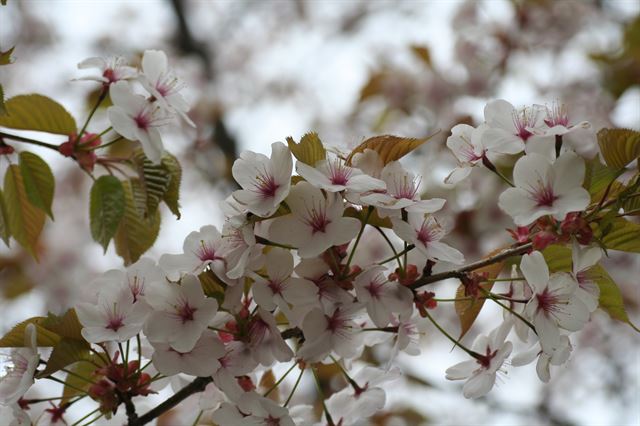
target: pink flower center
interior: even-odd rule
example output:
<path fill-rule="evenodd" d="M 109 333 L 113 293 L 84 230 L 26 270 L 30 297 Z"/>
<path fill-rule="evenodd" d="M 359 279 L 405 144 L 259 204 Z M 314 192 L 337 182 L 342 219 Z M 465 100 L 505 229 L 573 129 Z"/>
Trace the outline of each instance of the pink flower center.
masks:
<path fill-rule="evenodd" d="M 139 129 L 146 131 L 148 130 L 151 125 L 151 120 L 150 116 L 145 112 L 147 111 L 141 111 L 139 114 L 134 117 L 134 121 Z"/>
<path fill-rule="evenodd" d="M 130 290 L 133 297 L 133 302 L 136 303 L 138 299 L 139 296 L 143 296 L 144 295 L 144 291 L 145 285 L 144 278 L 140 278 L 137 276 L 135 276 L 132 281 L 130 279 L 129 284 Z"/>
<path fill-rule="evenodd" d="M 189 321 L 194 321 L 194 315 L 197 310 L 197 308 L 191 306 L 188 301 L 184 301 L 177 309 L 177 315 L 182 319 L 183 324 Z"/>
<path fill-rule="evenodd" d="M 384 284 L 384 282 L 376 281 L 380 277 L 376 277 L 365 286 L 365 288 L 369 293 L 373 299 L 380 299 L 380 298 Z"/>
<path fill-rule="evenodd" d="M 425 218 L 422 223 L 420 229 L 416 230 L 417 234 L 417 238 L 423 245 L 427 246 L 429 242 L 438 241 L 442 238 L 443 232 L 441 228 L 433 218 Z"/>
<path fill-rule="evenodd" d="M 265 422 L 266 426 L 280 426 L 280 419 L 278 418 L 272 417 L 274 416 L 269 415 L 269 417 L 265 419 Z"/>
<path fill-rule="evenodd" d="M 342 329 L 346 328 L 347 318 L 342 315 L 340 308 L 337 308 L 331 316 L 325 315 L 327 322 L 327 329 L 333 333 L 335 333 Z"/>
<path fill-rule="evenodd" d="M 328 163 L 329 171 L 329 176 L 330 180 L 333 185 L 339 185 L 346 186 L 352 174 L 352 169 L 343 165 L 337 159 L 336 161 Z"/>
<path fill-rule="evenodd" d="M 275 197 L 277 191 L 280 186 L 276 181 L 273 175 L 264 170 L 263 172 L 256 177 L 256 192 L 264 199 L 272 198 Z"/>
<path fill-rule="evenodd" d="M 536 294 L 536 297 L 538 304 L 536 313 L 542 313 L 546 316 L 551 314 L 558 309 L 558 305 L 561 303 L 557 296 L 551 293 L 548 288 L 545 288 L 543 292 Z"/>
<path fill-rule="evenodd" d="M 557 103 L 559 102 L 554 102 L 551 108 L 547 107 L 546 112 L 546 117 L 544 121 L 547 126 L 551 128 L 551 127 L 558 126 L 569 127 L 568 108 L 563 104 Z"/>
<path fill-rule="evenodd" d="M 222 257 L 216 255 L 216 250 L 213 244 L 209 242 L 205 242 L 203 239 L 199 242 L 201 243 L 196 255 L 200 260 L 204 262 L 209 261 L 214 262 L 217 260 L 223 260 Z"/>
<path fill-rule="evenodd" d="M 476 359 L 477 363 L 481 365 L 484 369 L 489 369 L 491 362 L 491 361 L 496 355 L 498 351 L 498 350 L 491 351 L 491 348 L 487 345 L 485 354 L 480 356 Z"/>
<path fill-rule="evenodd" d="M 111 68 L 106 68 L 103 73 L 103 77 L 107 79 L 109 85 L 110 84 L 115 82 L 118 80 L 116 71 L 115 70 Z"/>
<path fill-rule="evenodd" d="M 553 188 L 550 182 L 543 183 L 543 182 L 539 180 L 537 188 L 533 191 L 532 196 L 534 201 L 536 201 L 538 207 L 551 207 L 555 201 L 560 197 L 554 194 Z"/>
<path fill-rule="evenodd" d="M 326 215 L 326 212 L 321 208 L 317 209 L 313 208 L 307 211 L 307 216 L 304 221 L 312 230 L 312 236 L 319 232 L 325 233 L 327 227 L 331 222 Z"/>
<path fill-rule="evenodd" d="M 537 117 L 537 111 L 531 108 L 523 108 L 519 113 L 514 110 L 513 117 L 513 123 L 516 131 L 515 135 L 519 137 L 526 142 L 530 136 L 534 134 L 528 129 L 535 126 Z"/>
<path fill-rule="evenodd" d="M 284 288 L 283 282 L 278 280 L 269 280 L 268 282 L 268 286 L 271 290 L 274 295 L 281 295 L 282 291 Z"/>
<path fill-rule="evenodd" d="M 392 196 L 397 199 L 405 199 L 414 200 L 416 196 L 420 182 L 420 178 L 410 178 L 410 175 L 404 174 L 394 179 L 394 190 Z"/>
<path fill-rule="evenodd" d="M 112 330 L 116 332 L 121 328 L 124 326 L 123 317 L 119 315 L 115 316 L 115 315 L 111 317 L 110 317 L 107 324 L 106 328 Z"/>

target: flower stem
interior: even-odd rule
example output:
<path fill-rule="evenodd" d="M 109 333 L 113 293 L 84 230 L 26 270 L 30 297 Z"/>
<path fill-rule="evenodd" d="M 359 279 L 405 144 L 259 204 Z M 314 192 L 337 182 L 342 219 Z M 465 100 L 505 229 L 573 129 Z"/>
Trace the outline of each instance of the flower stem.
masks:
<path fill-rule="evenodd" d="M 460 343 L 455 339 L 439 325 L 431 315 L 426 310 L 425 312 L 427 317 L 441 333 L 447 337 L 453 344 L 461 349 L 471 356 L 476 359 L 481 356 L 481 355 L 469 349 Z"/>
<path fill-rule="evenodd" d="M 58 145 L 51 144 L 33 139 L 15 135 L 9 134 L 0 131 L 0 138 L 2 137 L 10 139 L 15 141 L 27 143 L 43 147 L 54 150 L 59 152 Z"/>
<path fill-rule="evenodd" d="M 526 319 L 521 315 L 508 306 L 499 301 L 497 297 L 483 288 L 480 288 L 487 296 L 489 298 L 504 309 L 505 309 L 525 323 L 529 328 L 531 328 L 536 335 L 538 334 L 535 327 L 531 322 Z"/>
<path fill-rule="evenodd" d="M 295 247 L 283 244 L 277 243 L 262 237 L 256 236 L 256 242 L 264 245 L 278 247 L 291 250 L 297 249 Z"/>
<path fill-rule="evenodd" d="M 411 244 L 407 245 L 404 250 L 399 253 L 397 253 L 393 256 L 386 259 L 382 261 L 377 263 L 378 265 L 382 265 L 389 262 L 399 258 L 404 255 L 405 255 L 413 249 L 415 248 L 415 245 Z"/>
<path fill-rule="evenodd" d="M 106 97 L 108 93 L 107 90 L 103 90 L 100 95 L 97 101 L 86 120 L 83 126 L 78 134 L 77 139 L 80 140 L 86 129 L 93 116 L 102 102 Z"/>
<path fill-rule="evenodd" d="M 118 136 L 118 137 L 111 141 L 107 142 L 104 144 L 92 147 L 88 147 L 83 149 L 85 151 L 91 151 L 107 147 L 116 143 L 124 139 L 123 136 Z"/>
<path fill-rule="evenodd" d="M 280 384 L 295 367 L 297 364 L 295 361 L 293 364 L 277 382 L 268 390 L 266 392 L 263 396 L 266 397 L 274 390 L 280 385 Z"/>
<path fill-rule="evenodd" d="M 284 404 L 284 407 L 287 407 L 297 388 L 300 382 L 305 370 L 304 368 L 301 368 L 297 379 L 289 395 Z"/>
<path fill-rule="evenodd" d="M 81 418 L 72 424 L 71 426 L 76 426 L 100 410 L 100 408 L 98 407 Z"/>
<path fill-rule="evenodd" d="M 366 216 L 357 235 L 354 245 L 351 251 L 345 266 L 344 265 L 344 270 L 348 273 L 350 265 L 362 235 L 370 217 L 373 212 L 374 208 L 373 206 L 369 206 Z"/>
<path fill-rule="evenodd" d="M 402 264 L 399 258 L 398 253 L 393 244 L 385 233 L 380 227 L 376 226 L 375 228 L 382 236 L 385 240 L 396 257 L 400 271 L 404 274 L 404 269 Z"/>
<path fill-rule="evenodd" d="M 312 369 L 314 379 L 318 393 L 321 399 L 321 403 L 324 411 L 328 426 L 336 426 L 326 406 L 325 401 L 325 397 L 321 387 L 319 379 L 315 370 L 316 369 Z"/>

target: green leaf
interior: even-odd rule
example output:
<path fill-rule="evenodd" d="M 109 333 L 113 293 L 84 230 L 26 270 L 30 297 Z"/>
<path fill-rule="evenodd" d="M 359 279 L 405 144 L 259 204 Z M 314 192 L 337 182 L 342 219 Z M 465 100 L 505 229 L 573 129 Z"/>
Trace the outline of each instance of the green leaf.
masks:
<path fill-rule="evenodd" d="M 162 165 L 168 173 L 170 177 L 169 185 L 164 195 L 163 200 L 173 214 L 179 219 L 181 216 L 179 208 L 180 208 L 179 200 L 182 171 L 181 167 L 176 157 L 170 154 L 165 152 L 161 162 Z"/>
<path fill-rule="evenodd" d="M 8 65 L 14 62 L 13 58 L 11 58 L 11 56 L 15 48 L 15 46 L 8 49 L 10 50 L 4 51 L 0 51 L 0 66 L 7 65 Z"/>
<path fill-rule="evenodd" d="M 592 202 L 599 202 L 605 194 L 607 187 L 611 186 L 608 192 L 608 198 L 614 196 L 624 189 L 624 186 L 616 180 L 622 173 L 625 170 L 619 169 L 614 169 L 600 163 L 600 161 L 597 157 L 588 161 L 587 160 L 586 175 L 584 183 L 584 188 L 588 190 L 591 195 Z"/>
<path fill-rule="evenodd" d="M 141 149 L 137 149 L 132 156 L 132 161 L 138 173 L 142 189 L 146 199 L 144 211 L 145 216 L 156 211 L 160 202 L 168 191 L 171 180 L 171 175 L 163 164 L 155 164 L 146 157 Z"/>
<path fill-rule="evenodd" d="M 617 285 L 605 269 L 601 265 L 596 265 L 589 273 L 595 277 L 600 290 L 599 303 L 599 308 L 608 313 L 611 318 L 628 324 L 637 331 L 640 332 L 640 330 L 631 322 L 625 309 L 623 297 Z"/>
<path fill-rule="evenodd" d="M 438 132 L 425 138 L 408 138 L 389 135 L 376 136 L 366 140 L 355 148 L 353 150 L 346 159 L 347 164 L 351 164 L 354 154 L 364 152 L 367 148 L 377 152 L 384 165 L 392 161 L 398 160 L 414 150 L 431 139 Z"/>
<path fill-rule="evenodd" d="M 48 347 L 55 346 L 60 340 L 61 337 L 45 328 L 40 324 L 47 318 L 43 317 L 32 317 L 16 325 L 0 339 L 0 347 L 25 347 L 25 330 L 27 325 L 33 323 L 36 327 L 37 345 L 40 347 Z"/>
<path fill-rule="evenodd" d="M 125 194 L 122 183 L 114 176 L 105 175 L 97 179 L 93 184 L 90 195 L 90 223 L 91 233 L 94 240 L 101 244 L 106 253 L 110 241 L 114 236 L 123 217 L 125 212 Z"/>
<path fill-rule="evenodd" d="M 549 245 L 542 253 L 551 273 L 556 272 L 568 272 L 572 271 L 572 255 L 571 248 L 560 245 Z"/>
<path fill-rule="evenodd" d="M 9 225 L 9 221 L 6 208 L 3 194 L 0 189 L 0 237 L 9 248 L 9 241 L 11 234 Z"/>
<path fill-rule="evenodd" d="M 19 166 L 15 165 L 11 165 L 6 172 L 4 182 L 4 191 L 5 205 L 7 212 L 8 221 L 11 232 L 16 241 L 28 250 L 36 257 L 35 245 L 44 225 L 45 219 L 45 212 L 30 203 L 25 188 Z"/>
<path fill-rule="evenodd" d="M 65 311 L 67 312 L 61 317 L 50 313 L 42 323 L 42 326 L 51 331 L 64 338 L 84 341 L 85 340 L 81 333 L 83 327 L 80 323 L 74 308 Z"/>
<path fill-rule="evenodd" d="M 48 97 L 36 94 L 21 95 L 10 98 L 5 103 L 5 107 L 8 112 L 7 116 L 0 116 L 0 126 L 23 130 L 28 130 L 41 131 L 50 133 L 68 135 L 75 132 L 77 128 L 75 120 L 63 106 Z"/>
<path fill-rule="evenodd" d="M 33 205 L 41 209 L 53 219 L 53 214 L 51 208 L 53 200 L 55 188 L 55 178 L 48 164 L 38 156 L 30 152 L 23 151 L 19 155 L 19 164 L 26 193 L 29 200 Z"/>
<path fill-rule="evenodd" d="M 300 143 L 296 143 L 292 137 L 287 137 L 286 141 L 293 155 L 300 161 L 313 167 L 317 162 L 326 159 L 326 151 L 317 133 L 311 132 L 304 135 L 301 139 Z"/>
<path fill-rule="evenodd" d="M 598 132 L 597 136 L 601 151 L 607 165 L 616 169 L 620 169 L 625 167 L 631 162 L 640 156 L 640 132 L 629 129 L 603 129 Z"/>
<path fill-rule="evenodd" d="M 81 360 L 88 358 L 90 354 L 90 346 L 88 342 L 79 340 L 71 339 L 64 337 L 54 346 L 44 370 L 37 374 L 38 378 L 46 377 L 64 368 L 69 365 Z"/>
<path fill-rule="evenodd" d="M 596 228 L 594 235 L 600 240 L 607 249 L 624 251 L 629 252 L 640 253 L 640 224 L 635 223 L 628 221 L 623 218 L 614 218 L 608 222 L 608 226 L 604 229 Z"/>
<path fill-rule="evenodd" d="M 117 254 L 123 258 L 125 265 L 131 264 L 137 261 L 143 253 L 147 251 L 154 243 L 158 235 L 160 227 L 160 214 L 157 210 L 146 219 L 140 212 L 140 204 L 146 200 L 141 188 L 140 182 L 136 179 L 131 179 L 123 184 L 125 196 L 125 213 L 116 232 L 114 240 Z"/>
<path fill-rule="evenodd" d="M 90 381 L 96 382 L 96 379 L 98 375 L 97 368 L 93 363 L 103 366 L 105 365 L 104 360 L 95 354 L 92 354 L 83 361 L 77 362 L 66 369 L 74 374 L 67 374 L 63 390 L 61 404 L 68 402 L 72 398 L 82 394 L 79 390 L 87 391 L 91 385 Z"/>

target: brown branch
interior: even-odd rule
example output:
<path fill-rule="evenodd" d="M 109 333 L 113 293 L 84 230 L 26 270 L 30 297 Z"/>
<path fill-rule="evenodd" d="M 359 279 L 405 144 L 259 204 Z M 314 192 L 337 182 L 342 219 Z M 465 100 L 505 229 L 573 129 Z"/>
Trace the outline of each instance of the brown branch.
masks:
<path fill-rule="evenodd" d="M 425 285 L 426 285 L 449 278 L 456 278 L 461 279 L 468 272 L 499 262 L 513 256 L 521 255 L 531 250 L 533 246 L 531 242 L 502 251 L 501 253 L 495 255 L 470 264 L 458 269 L 422 277 L 408 287 L 414 290 Z"/>
<path fill-rule="evenodd" d="M 133 408 L 133 412 L 134 416 L 129 416 L 130 408 L 127 404 L 127 402 L 124 398 L 127 414 L 129 419 L 128 426 L 141 426 L 146 424 L 168 411 L 190 396 L 197 393 L 204 391 L 207 385 L 213 381 L 212 377 L 199 377 L 163 402 L 140 417 L 135 416 L 135 408 L 129 399 L 129 403 Z M 303 337 L 302 331 L 297 327 L 281 331 L 281 335 L 283 339 L 295 338 L 299 338 Z"/>

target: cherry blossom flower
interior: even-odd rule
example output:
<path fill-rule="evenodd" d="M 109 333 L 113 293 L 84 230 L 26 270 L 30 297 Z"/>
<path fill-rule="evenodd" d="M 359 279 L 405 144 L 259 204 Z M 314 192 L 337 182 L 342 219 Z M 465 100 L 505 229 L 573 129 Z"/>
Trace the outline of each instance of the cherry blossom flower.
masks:
<path fill-rule="evenodd" d="M 258 308 L 257 313 L 252 319 L 249 325 L 248 335 L 249 341 L 248 345 L 251 350 L 251 354 L 255 361 L 264 366 L 271 366 L 275 361 L 284 362 L 290 360 L 293 356 L 293 352 L 282 338 L 279 330 L 278 330 L 274 316 L 269 312 L 262 308 Z"/>
<path fill-rule="evenodd" d="M 421 352 L 419 344 L 419 339 L 420 333 L 418 329 L 416 319 L 410 315 L 404 314 L 400 314 L 397 319 L 392 320 L 392 326 L 398 327 L 398 331 L 395 337 L 395 344 L 392 353 L 391 359 L 394 359 L 401 350 L 411 356 L 418 356 Z"/>
<path fill-rule="evenodd" d="M 364 173 L 359 169 L 348 166 L 338 158 L 322 160 L 315 164 L 315 168 L 302 162 L 298 161 L 296 165 L 296 172 L 312 185 L 330 192 L 336 192 L 345 191 L 357 193 L 361 193 L 369 191 L 385 190 L 385 183 Z"/>
<path fill-rule="evenodd" d="M 529 300 L 533 294 L 527 282 L 518 278 L 517 265 L 512 265 L 511 278 L 513 279 L 509 283 L 509 289 L 506 296 L 514 300 L 508 302 L 509 308 L 512 310 L 503 309 L 503 319 L 506 321 L 511 320 L 514 326 L 513 327 L 516 334 L 521 341 L 527 342 L 530 334 L 531 330 L 526 323 L 516 316 L 516 314 L 524 315 L 525 304 L 521 301 Z"/>
<path fill-rule="evenodd" d="M 127 267 L 125 271 L 119 270 L 110 270 L 100 276 L 91 283 L 91 287 L 98 289 L 102 292 L 111 291 L 118 292 L 123 287 L 128 287 L 131 293 L 133 299 L 133 303 L 140 301 L 144 302 L 145 296 L 145 291 L 152 286 L 161 284 L 165 282 L 165 276 L 162 270 L 156 264 L 153 260 L 143 257 L 133 264 Z"/>
<path fill-rule="evenodd" d="M 175 281 L 185 274 L 200 274 L 208 265 L 220 278 L 224 278 L 225 264 L 225 259 L 223 256 L 223 246 L 224 244 L 222 236 L 215 226 L 211 225 L 200 227 L 200 230 L 191 232 L 185 239 L 183 246 L 183 254 L 165 254 L 160 257 L 159 262 L 160 266 L 166 273 L 168 278 Z"/>
<path fill-rule="evenodd" d="M 317 288 L 313 283 L 302 278 L 291 277 L 293 270 L 293 256 L 289 251 L 279 248 L 274 248 L 265 255 L 267 277 L 264 278 L 256 274 L 251 275 L 255 282 L 252 287 L 255 302 L 261 307 L 269 311 L 273 311 L 277 307 L 292 321 L 292 314 L 290 304 L 294 307 L 303 306 L 308 307 L 317 303 Z"/>
<path fill-rule="evenodd" d="M 306 315 L 302 324 L 302 330 L 306 339 L 297 354 L 298 358 L 311 362 L 320 362 L 332 352 L 334 352 L 343 358 L 352 358 L 358 354 L 361 348 L 362 338 L 354 321 L 354 317 L 363 306 L 357 302 L 345 305 L 338 305 L 326 315 L 320 308 L 315 308 Z"/>
<path fill-rule="evenodd" d="M 413 294 L 410 289 L 402 285 L 388 280 L 385 275 L 386 269 L 384 266 L 374 266 L 365 270 L 357 276 L 354 282 L 354 286 L 359 302 L 364 304 L 371 319 L 377 327 L 385 327 L 393 320 L 393 313 L 410 315 L 412 310 Z"/>
<path fill-rule="evenodd" d="M 525 308 L 525 315 L 532 320 L 538 334 L 542 348 L 548 353 L 561 345 L 560 328 L 570 331 L 578 331 L 585 325 L 589 316 L 589 311 L 582 301 L 576 295 L 578 284 L 569 273 L 555 273 L 550 276 L 548 267 L 541 252 L 536 251 L 528 255 L 523 255 L 520 266 L 521 271 L 534 292 L 533 296 Z"/>
<path fill-rule="evenodd" d="M 543 118 L 538 107 L 529 108 L 525 108 L 518 110 L 511 104 L 504 100 L 495 100 L 490 102 L 485 106 L 484 113 L 485 121 L 488 127 L 484 132 L 481 139 L 484 146 L 490 145 L 495 147 L 499 147 L 500 152 L 507 154 L 515 154 L 524 150 L 525 143 L 543 123 Z"/>
<path fill-rule="evenodd" d="M 190 351 L 186 352 L 179 352 L 172 348 L 169 344 L 163 343 L 157 343 L 153 344 L 155 349 L 152 360 L 154 365 L 160 373 L 169 376 L 181 373 L 202 377 L 211 376 L 219 369 L 220 365 L 218 358 L 224 356 L 226 352 L 223 343 L 216 337 L 214 332 L 210 331 L 205 331 Z"/>
<path fill-rule="evenodd" d="M 159 128 L 168 124 L 169 118 L 162 110 L 157 102 L 151 102 L 144 97 L 133 93 L 128 83 L 123 80 L 112 85 L 110 89 L 110 94 L 113 104 L 107 111 L 109 118 L 114 130 L 127 139 L 140 141 L 146 157 L 156 164 L 160 163 L 164 150 Z"/>
<path fill-rule="evenodd" d="M 250 212 L 262 217 L 271 216 L 278 208 L 280 204 L 288 195 L 290 188 L 291 174 L 293 166 L 290 149 L 280 141 L 272 144 L 271 158 L 266 157 L 265 155 L 248 151 L 243 152 L 232 166 L 232 173 L 234 178 L 243 189 L 234 192 L 232 196 Z"/>
<path fill-rule="evenodd" d="M 294 268 L 296 274 L 300 277 L 312 282 L 317 288 L 316 297 L 325 310 L 331 310 L 340 304 L 346 304 L 353 301 L 353 296 L 349 293 L 337 285 L 333 278 L 329 276 L 329 267 L 323 259 L 319 258 L 307 258 L 300 261 Z M 305 314 L 311 309 L 303 306 L 307 309 Z"/>
<path fill-rule="evenodd" d="M 590 202 L 590 195 L 582 186 L 585 173 L 584 161 L 572 152 L 565 152 L 553 162 L 541 155 L 533 153 L 525 155 L 516 162 L 513 172 L 515 187 L 506 189 L 500 196 L 498 204 L 500 208 L 512 217 L 517 226 L 525 226 L 530 224 L 538 218 L 546 215 L 550 215 L 559 220 L 563 220 L 567 213 L 584 210 Z"/>
<path fill-rule="evenodd" d="M 407 242 L 414 245 L 418 251 L 428 259 L 450 262 L 456 264 L 460 264 L 464 263 L 464 257 L 462 253 L 446 244 L 440 241 L 447 233 L 432 215 L 426 215 L 419 213 L 409 213 L 407 222 L 397 218 L 392 218 L 393 231 L 402 239 Z"/>
<path fill-rule="evenodd" d="M 273 401 L 259 395 L 254 392 L 247 392 L 241 396 L 237 404 L 223 403 L 219 409 L 212 416 L 212 420 L 217 424 L 221 426 L 253 425 L 258 426 L 296 426 L 289 413 L 288 409 L 277 404 Z"/>
<path fill-rule="evenodd" d="M 0 405 L 10 405 L 14 404 L 27 392 L 34 382 L 34 375 L 40 359 L 38 352 L 37 341 L 37 330 L 35 324 L 29 324 L 25 327 L 24 336 L 24 347 L 12 349 L 10 354 L 9 361 L 4 368 L 4 374 L 0 375 Z M 19 419 L 20 416 L 15 416 Z"/>
<path fill-rule="evenodd" d="M 576 295 L 584 304 L 590 312 L 596 311 L 599 303 L 600 289 L 596 281 L 599 276 L 593 271 L 592 267 L 596 265 L 600 261 L 602 254 L 602 250 L 596 246 L 586 248 L 582 248 L 574 239 L 572 253 L 572 274 L 578 284 L 576 291 Z"/>
<path fill-rule="evenodd" d="M 116 56 L 107 58 L 97 57 L 93 57 L 85 59 L 77 65 L 79 69 L 97 68 L 101 74 L 97 76 L 87 76 L 78 78 L 78 80 L 88 80 L 100 82 L 106 85 L 110 85 L 119 81 L 135 79 L 138 73 L 136 69 L 127 65 L 126 60 L 121 57 Z"/>
<path fill-rule="evenodd" d="M 260 249 L 256 245 L 256 240 L 253 226 L 245 220 L 242 224 L 235 221 L 226 221 L 223 227 L 222 233 L 223 237 L 221 249 L 225 260 L 226 276 L 232 279 L 242 278 L 249 263 L 253 267 L 258 267 L 262 259 L 258 259 L 261 255 Z"/>
<path fill-rule="evenodd" d="M 164 106 L 170 110 L 179 113 L 188 124 L 195 127 L 195 125 L 188 116 L 187 113 L 190 109 L 189 105 L 180 92 L 186 85 L 169 69 L 167 57 L 163 51 L 155 50 L 146 50 L 143 55 L 142 62 L 142 72 L 140 76 L 140 82 L 149 93 Z"/>
<path fill-rule="evenodd" d="M 205 296 L 198 278 L 192 275 L 185 275 L 182 279 L 181 285 L 171 283 L 154 289 L 153 293 L 147 294 L 147 301 L 155 310 L 148 317 L 144 325 L 144 332 L 151 343 L 167 343 L 176 351 L 184 353 L 192 350 L 206 328 L 217 312 L 218 305 L 216 300 Z"/>
<path fill-rule="evenodd" d="M 362 368 L 354 375 L 352 379 L 358 388 L 354 390 L 353 386 L 348 386 L 333 394 L 325 403 L 327 408 L 336 424 L 351 424 L 356 421 L 360 421 L 373 415 L 378 411 L 384 408 L 386 401 L 386 395 L 381 385 L 390 382 L 397 380 L 401 375 L 400 370 L 396 367 L 389 370 L 385 370 L 368 366 Z"/>
<path fill-rule="evenodd" d="M 551 106 L 537 106 L 542 110 L 544 110 L 545 114 L 543 121 L 545 125 L 531 130 L 536 134 L 543 136 L 559 136 L 567 134 L 579 129 L 589 129 L 591 126 L 588 121 L 583 121 L 573 125 L 570 124 L 569 112 L 567 106 L 557 101 L 554 101 Z"/>
<path fill-rule="evenodd" d="M 360 196 L 360 203 L 371 205 L 378 207 L 378 212 L 381 217 L 392 216 L 400 216 L 399 209 L 404 209 L 409 212 L 433 213 L 441 209 L 445 203 L 445 200 L 437 198 L 424 200 L 420 199 L 420 179 L 412 173 L 404 169 L 399 161 L 392 161 L 385 166 L 381 172 L 381 179 L 386 183 L 387 192 L 374 192 Z"/>
<path fill-rule="evenodd" d="M 257 367 L 258 363 L 253 357 L 251 348 L 245 342 L 239 341 L 232 341 L 225 346 L 226 353 L 218 359 L 220 366 L 216 372 L 212 376 L 214 382 L 224 393 L 230 400 L 237 401 L 244 392 L 244 391 L 239 385 L 236 377 L 244 375 L 251 372 Z"/>
<path fill-rule="evenodd" d="M 292 214 L 276 218 L 270 228 L 269 233 L 271 239 L 279 243 L 292 245 L 298 249 L 298 253 L 302 258 L 315 257 L 332 246 L 348 243 L 357 235 L 361 225 L 358 219 L 343 216 L 344 207 L 342 199 L 338 194 L 328 193 L 326 199 L 321 190 L 304 181 L 294 186 L 286 200 Z"/>
<path fill-rule="evenodd" d="M 572 350 L 572 346 L 567 335 L 561 335 L 559 346 L 552 348 L 547 352 L 543 351 L 539 343 L 534 344 L 530 349 L 513 357 L 511 363 L 514 366 L 521 366 L 526 365 L 532 362 L 537 358 L 536 372 L 541 381 L 545 383 L 549 382 L 551 377 L 550 370 L 550 365 L 559 366 L 564 365 L 568 360 Z"/>
<path fill-rule="evenodd" d="M 368 148 L 363 151 L 355 154 L 352 159 L 352 165 L 368 175 L 375 178 L 380 178 L 382 171 L 384 167 L 384 163 L 377 152 Z"/>
<path fill-rule="evenodd" d="M 501 368 L 505 360 L 510 354 L 512 350 L 512 343 L 505 340 L 510 330 L 512 325 L 510 321 L 505 321 L 487 336 L 479 334 L 471 348 L 479 355 L 474 360 L 464 361 L 451 367 L 446 370 L 446 378 L 449 380 L 467 380 L 463 387 L 463 395 L 467 398 L 477 398 L 482 396 L 489 392 L 495 383 L 497 373 Z"/>
<path fill-rule="evenodd" d="M 79 320 L 83 327 L 81 331 L 83 337 L 89 342 L 96 343 L 111 341 L 125 342 L 140 332 L 151 308 L 145 303 L 138 303 L 128 286 L 123 286 L 119 279 L 117 290 L 106 287 L 99 293 L 97 303 L 80 303 L 76 305 L 76 311 Z M 113 273 L 107 275 L 107 279 L 117 274 Z"/>

